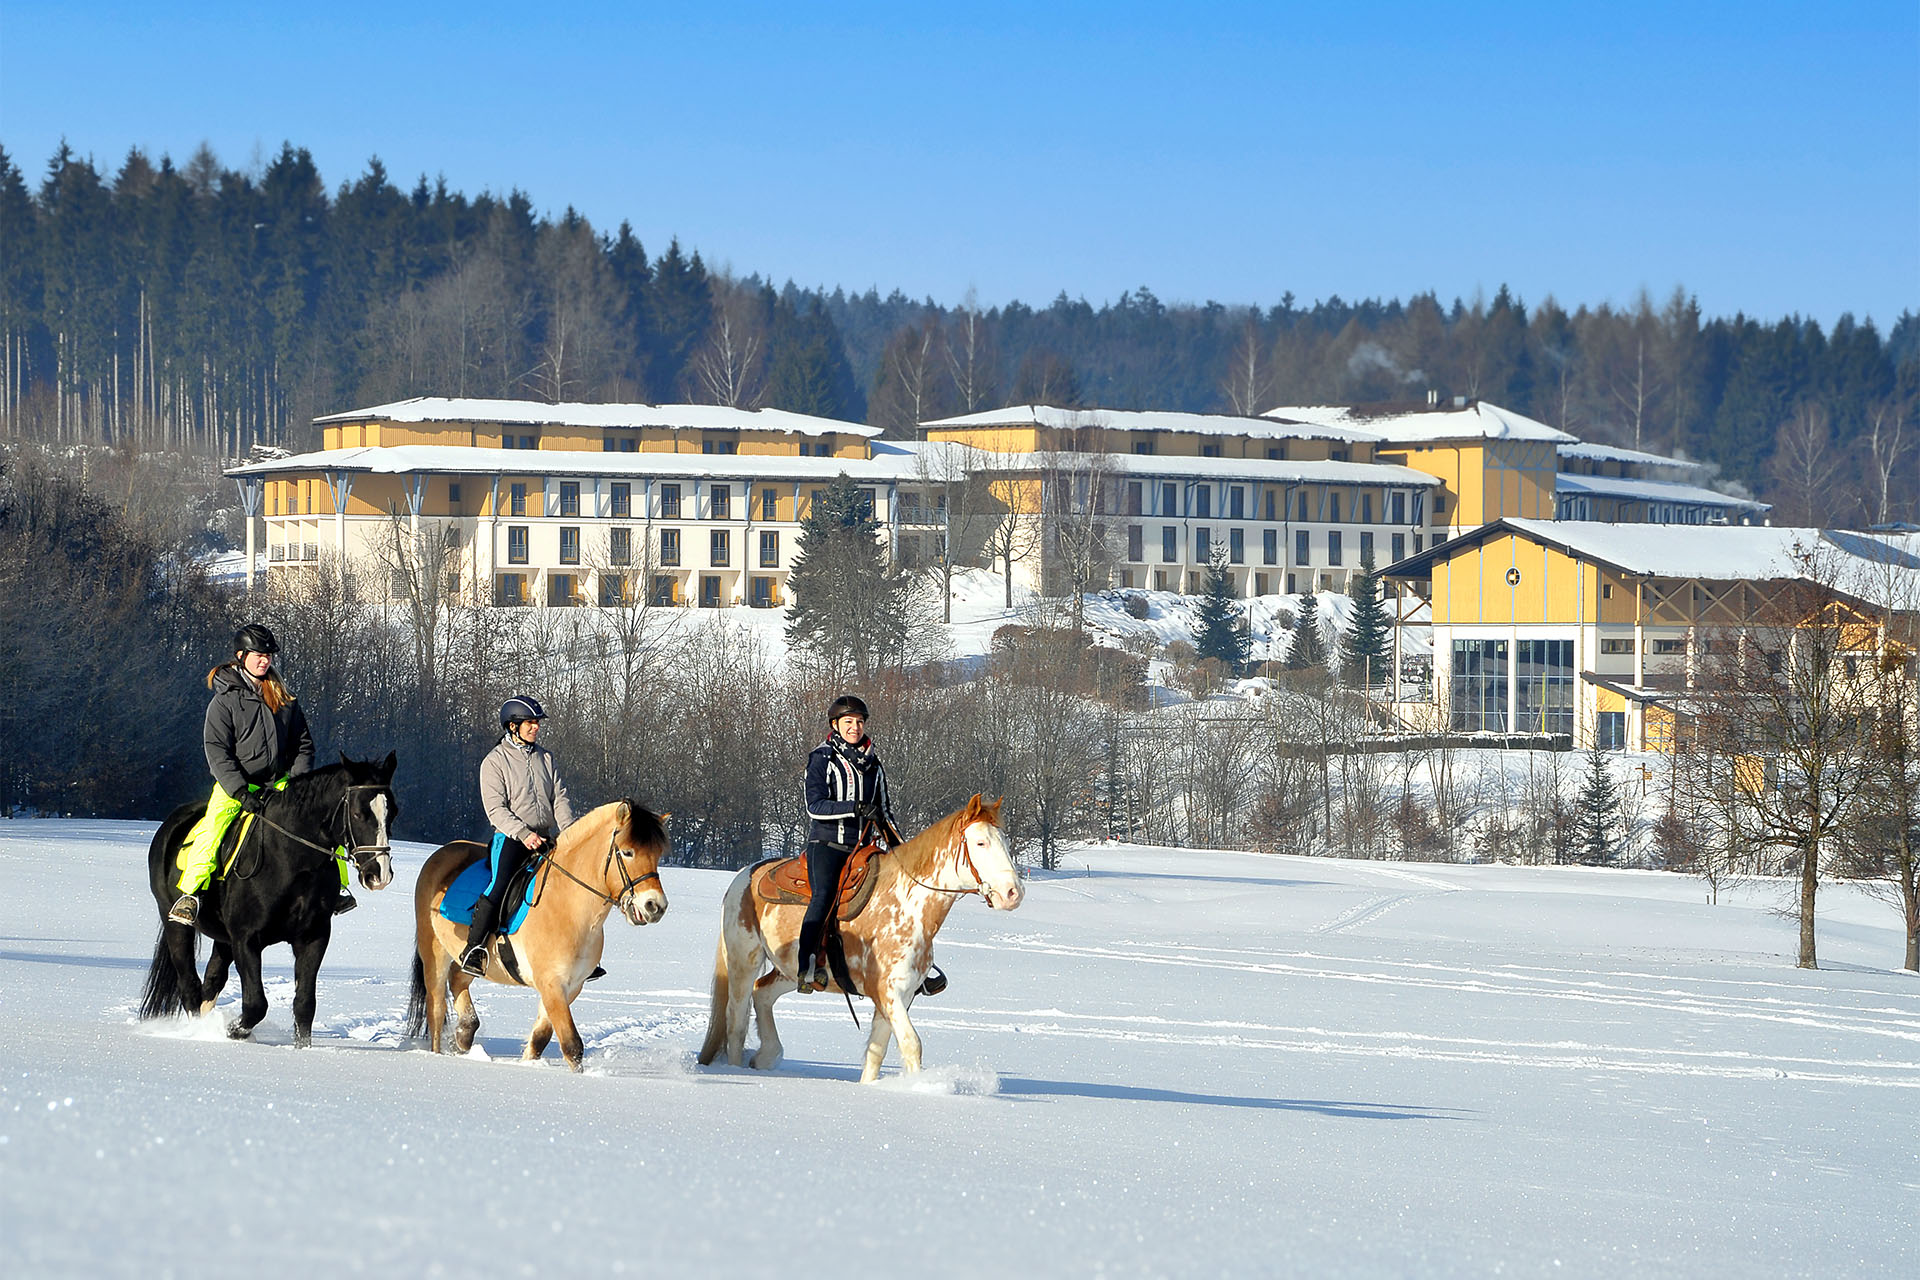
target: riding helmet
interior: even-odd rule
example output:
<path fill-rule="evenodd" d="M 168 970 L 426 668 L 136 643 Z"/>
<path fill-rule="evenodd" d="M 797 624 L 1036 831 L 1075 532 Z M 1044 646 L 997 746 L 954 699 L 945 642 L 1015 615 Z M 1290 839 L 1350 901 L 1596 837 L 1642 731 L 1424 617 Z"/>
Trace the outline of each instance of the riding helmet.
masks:
<path fill-rule="evenodd" d="M 526 695 L 519 695 L 509 699 L 501 706 L 499 717 L 501 726 L 506 729 L 518 722 L 528 720 L 544 720 L 548 716 L 537 699 Z"/>
<path fill-rule="evenodd" d="M 249 623 L 238 629 L 234 636 L 234 648 L 236 652 L 250 652 L 274 655 L 280 650 L 275 638 L 268 628 L 258 623 Z"/>
<path fill-rule="evenodd" d="M 857 696 L 844 693 L 831 704 L 827 717 L 830 724 L 845 715 L 856 715 L 864 719 L 870 719 L 867 704 Z"/>

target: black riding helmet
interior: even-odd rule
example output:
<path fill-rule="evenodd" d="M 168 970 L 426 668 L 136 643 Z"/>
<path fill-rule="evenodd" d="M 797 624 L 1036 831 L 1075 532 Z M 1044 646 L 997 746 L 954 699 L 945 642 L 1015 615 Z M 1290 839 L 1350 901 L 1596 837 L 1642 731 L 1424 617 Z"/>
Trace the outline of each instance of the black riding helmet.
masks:
<path fill-rule="evenodd" d="M 856 715 L 864 719 L 870 719 L 867 704 L 859 697 L 849 694 L 843 694 L 834 700 L 829 709 L 828 720 L 830 724 L 845 715 Z"/>
<path fill-rule="evenodd" d="M 277 654 L 279 647 L 275 638 L 269 629 L 263 625 L 255 623 L 248 623 L 235 632 L 233 646 L 236 652 L 242 653 L 251 652 L 269 655 Z"/>
<path fill-rule="evenodd" d="M 526 695 L 517 695 L 507 700 L 500 708 L 499 717 L 502 728 L 509 728 L 516 723 L 527 720 L 544 720 L 548 716 L 537 699 Z"/>

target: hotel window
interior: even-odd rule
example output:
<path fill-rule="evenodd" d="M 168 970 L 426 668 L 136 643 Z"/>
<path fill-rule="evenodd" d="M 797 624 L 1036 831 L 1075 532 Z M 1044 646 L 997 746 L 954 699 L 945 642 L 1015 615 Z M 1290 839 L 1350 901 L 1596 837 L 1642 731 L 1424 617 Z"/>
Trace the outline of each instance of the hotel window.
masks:
<path fill-rule="evenodd" d="M 1144 560 L 1144 539 L 1142 526 L 1137 525 L 1129 525 L 1127 531 L 1127 561 L 1132 562 L 1140 562 Z"/>
<path fill-rule="evenodd" d="M 774 579 L 764 576 L 756 576 L 751 579 L 749 606 L 761 609 L 772 608 L 774 601 Z"/>
<path fill-rule="evenodd" d="M 1650 652 L 1654 655 L 1680 655 L 1686 653 L 1686 641 L 1682 638 L 1656 638 L 1650 641 Z"/>
<path fill-rule="evenodd" d="M 676 529 L 663 529 L 660 534 L 660 564 L 668 566 L 676 566 L 680 564 L 680 531 Z"/>
<path fill-rule="evenodd" d="M 681 511 L 680 486 L 676 484 L 662 484 L 660 488 L 660 516 L 665 519 L 676 519 L 680 517 Z"/>
<path fill-rule="evenodd" d="M 719 575 L 702 575 L 700 579 L 699 596 L 699 604 L 701 608 L 718 608 L 721 604 L 721 580 Z"/>
<path fill-rule="evenodd" d="M 516 607 L 527 605 L 526 575 L 517 573 L 503 573 L 496 576 L 495 604 L 502 606 Z"/>
<path fill-rule="evenodd" d="M 738 441 L 733 439 L 718 440 L 710 439 L 703 439 L 701 451 L 705 454 L 732 455 L 738 454 Z"/>
<path fill-rule="evenodd" d="M 1194 509 L 1193 513 L 1196 518 L 1211 518 L 1211 507 L 1212 485 L 1202 484 L 1195 487 L 1194 494 Z"/>
<path fill-rule="evenodd" d="M 1211 552 L 1210 529 L 1206 526 L 1196 526 L 1194 533 L 1194 554 L 1196 561 L 1205 562 L 1210 558 Z"/>
<path fill-rule="evenodd" d="M 1626 744 L 1626 734 L 1625 727 L 1626 715 L 1624 711 L 1603 711 L 1598 713 L 1596 729 L 1596 745 L 1603 750 L 1622 750 Z"/>
<path fill-rule="evenodd" d="M 548 599 L 548 607 L 569 607 L 577 602 L 575 585 L 576 579 L 573 574 L 549 574 L 548 581 L 549 588 Z"/>
<path fill-rule="evenodd" d="M 1406 521 L 1406 495 L 1402 492 L 1395 492 L 1391 495 L 1390 508 L 1390 523 L 1396 525 L 1405 525 Z"/>
<path fill-rule="evenodd" d="M 1310 519 L 1308 494 L 1303 488 L 1297 495 L 1295 519 L 1304 523 Z"/>
<path fill-rule="evenodd" d="M 611 485 L 609 514 L 611 518 L 626 519 L 631 517 L 631 484 L 627 482 L 616 482 Z"/>
<path fill-rule="evenodd" d="M 1269 528 L 1263 531 L 1263 563 L 1270 565 L 1278 564 L 1278 530 Z"/>
<path fill-rule="evenodd" d="M 1154 440 L 1150 437 L 1145 438 L 1138 438 L 1134 441 L 1132 450 L 1135 455 L 1146 456 L 1154 454 Z"/>
<path fill-rule="evenodd" d="M 513 564 L 529 564 L 529 531 L 527 526 L 508 526 L 508 563 Z"/>
<path fill-rule="evenodd" d="M 1330 493 L 1328 498 L 1329 508 L 1329 521 L 1335 523 L 1341 522 L 1341 494 L 1336 491 Z"/>
<path fill-rule="evenodd" d="M 618 443 L 618 451 L 632 453 L 637 451 L 637 438 L 631 436 L 621 437 Z"/>
<path fill-rule="evenodd" d="M 1327 543 L 1327 563 L 1331 566 L 1340 566 L 1343 562 L 1342 535 L 1338 530 L 1328 532 Z"/>
<path fill-rule="evenodd" d="M 717 520 L 730 519 L 730 485 L 714 485 L 710 491 L 710 518 Z"/>
<path fill-rule="evenodd" d="M 1296 566 L 1308 566 L 1310 557 L 1310 534 L 1304 530 L 1295 532 L 1294 562 Z"/>
<path fill-rule="evenodd" d="M 760 519 L 767 521 L 777 520 L 778 491 L 772 488 L 764 488 L 761 492 L 761 504 Z"/>
<path fill-rule="evenodd" d="M 814 488 L 809 491 L 809 514 L 819 511 L 825 495 L 825 489 Z"/>
<path fill-rule="evenodd" d="M 1371 563 L 1374 555 L 1374 534 L 1370 531 L 1362 531 L 1359 536 L 1360 561 L 1364 565 Z"/>
<path fill-rule="evenodd" d="M 1221 456 L 1221 446 L 1217 443 L 1211 443 L 1202 445 L 1200 457 L 1216 458 Z"/>
<path fill-rule="evenodd" d="M 609 530 L 609 562 L 616 566 L 626 566 L 632 564 L 632 529 L 622 527 Z"/>
<path fill-rule="evenodd" d="M 458 482 L 449 483 L 448 499 L 450 507 L 458 507 L 462 500 L 461 493 L 461 486 Z"/>
<path fill-rule="evenodd" d="M 1632 655 L 1635 651 L 1635 641 L 1631 638 L 1607 638 L 1600 641 L 1600 652 L 1604 655 Z"/>
<path fill-rule="evenodd" d="M 1276 490 L 1268 489 L 1265 493 L 1264 518 L 1269 521 L 1277 519 L 1276 510 Z"/>
<path fill-rule="evenodd" d="M 1574 724 L 1573 640 L 1522 640 L 1518 642 L 1515 695 L 1516 731 L 1571 736 Z"/>
<path fill-rule="evenodd" d="M 1177 559 L 1178 533 L 1178 526 L 1163 526 L 1161 555 L 1163 563 L 1174 563 Z"/>
<path fill-rule="evenodd" d="M 1397 533 L 1391 536 L 1392 561 L 1396 563 L 1405 558 L 1405 535 Z"/>
<path fill-rule="evenodd" d="M 712 530 L 710 536 L 710 567 L 726 567 L 730 560 L 730 530 Z"/>
<path fill-rule="evenodd" d="M 1361 496 L 1361 513 L 1359 519 L 1360 523 L 1373 523 L 1373 494 L 1366 493 Z"/>
<path fill-rule="evenodd" d="M 872 489 L 859 489 L 861 513 L 868 518 L 874 518 L 876 510 L 876 491 Z"/>
<path fill-rule="evenodd" d="M 562 527 L 559 531 L 559 553 L 560 563 L 567 565 L 578 565 L 580 561 L 580 529 L 576 527 Z"/>
<path fill-rule="evenodd" d="M 1236 564 L 1245 563 L 1244 530 L 1235 526 L 1229 530 L 1229 561 Z"/>
<path fill-rule="evenodd" d="M 675 578 L 671 575 L 654 575 L 649 599 L 653 605 L 667 607 L 675 604 Z"/>
<path fill-rule="evenodd" d="M 528 486 L 524 483 L 512 483 L 509 487 L 509 508 L 508 515 L 520 517 L 527 515 L 527 504 Z"/>
<path fill-rule="evenodd" d="M 1450 696 L 1450 727 L 1457 732 L 1506 732 L 1508 703 L 1508 642 L 1504 640 L 1455 640 L 1453 644 Z"/>
<path fill-rule="evenodd" d="M 1344 462 L 1349 460 L 1349 450 L 1345 448 L 1334 448 L 1329 450 L 1329 457 L 1331 461 L 1340 462 Z"/>
<path fill-rule="evenodd" d="M 599 575 L 599 601 L 602 606 L 609 607 L 623 606 L 628 603 L 628 580 L 625 574 L 604 572 Z"/>
<path fill-rule="evenodd" d="M 578 518 L 580 501 L 580 486 L 578 482 L 570 482 L 562 481 L 559 486 L 559 515 L 564 518 Z"/>
<path fill-rule="evenodd" d="M 1245 489 L 1240 486 L 1232 486 L 1229 490 L 1229 506 L 1228 515 L 1230 519 L 1245 519 Z"/>
<path fill-rule="evenodd" d="M 778 567 L 780 558 L 779 547 L 779 535 L 777 531 L 761 531 L 759 543 L 759 567 L 768 568 Z"/>
<path fill-rule="evenodd" d="M 1143 514 L 1143 486 L 1141 482 L 1128 482 L 1126 486 L 1126 514 L 1137 516 Z"/>
<path fill-rule="evenodd" d="M 1283 444 L 1267 446 L 1266 456 L 1270 460 L 1287 460 L 1287 446 Z"/>
<path fill-rule="evenodd" d="M 1161 495 L 1160 507 L 1158 513 L 1164 516 L 1178 515 L 1178 502 L 1176 485 L 1172 483 L 1163 483 L 1160 487 Z"/>

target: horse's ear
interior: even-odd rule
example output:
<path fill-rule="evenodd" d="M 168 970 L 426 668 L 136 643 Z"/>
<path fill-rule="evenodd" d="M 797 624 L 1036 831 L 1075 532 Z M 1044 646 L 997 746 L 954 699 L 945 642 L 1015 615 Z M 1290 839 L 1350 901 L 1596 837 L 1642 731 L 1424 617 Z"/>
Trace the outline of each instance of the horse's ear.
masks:
<path fill-rule="evenodd" d="M 989 805 L 982 805 L 981 810 L 983 817 L 997 827 L 999 823 L 999 814 L 1004 802 L 1004 795 Z"/>
<path fill-rule="evenodd" d="M 381 764 L 379 770 L 383 782 L 390 782 L 397 768 L 397 752 L 391 751 Z"/>
<path fill-rule="evenodd" d="M 962 818 L 963 824 L 972 820 L 976 814 L 983 810 L 981 793 L 974 793 L 962 812 Z"/>
<path fill-rule="evenodd" d="M 351 767 L 355 762 L 350 759 L 346 752 L 343 750 L 339 752 L 341 766 Z"/>
<path fill-rule="evenodd" d="M 618 803 L 616 818 L 619 825 L 624 829 L 630 828 L 634 806 L 630 798 L 623 797 Z"/>

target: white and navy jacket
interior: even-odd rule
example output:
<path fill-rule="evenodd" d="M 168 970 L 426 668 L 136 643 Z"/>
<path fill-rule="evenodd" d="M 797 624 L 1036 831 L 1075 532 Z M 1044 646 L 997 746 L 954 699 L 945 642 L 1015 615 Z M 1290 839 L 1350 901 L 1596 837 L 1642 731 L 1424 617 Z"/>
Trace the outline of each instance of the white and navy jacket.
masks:
<path fill-rule="evenodd" d="M 897 830 L 883 767 L 868 737 L 851 747 L 830 737 L 811 752 L 806 768 L 805 795 L 810 824 L 810 839 L 849 849 L 857 844 L 861 825 L 855 814 L 857 804 L 876 799 L 887 827 Z"/>

